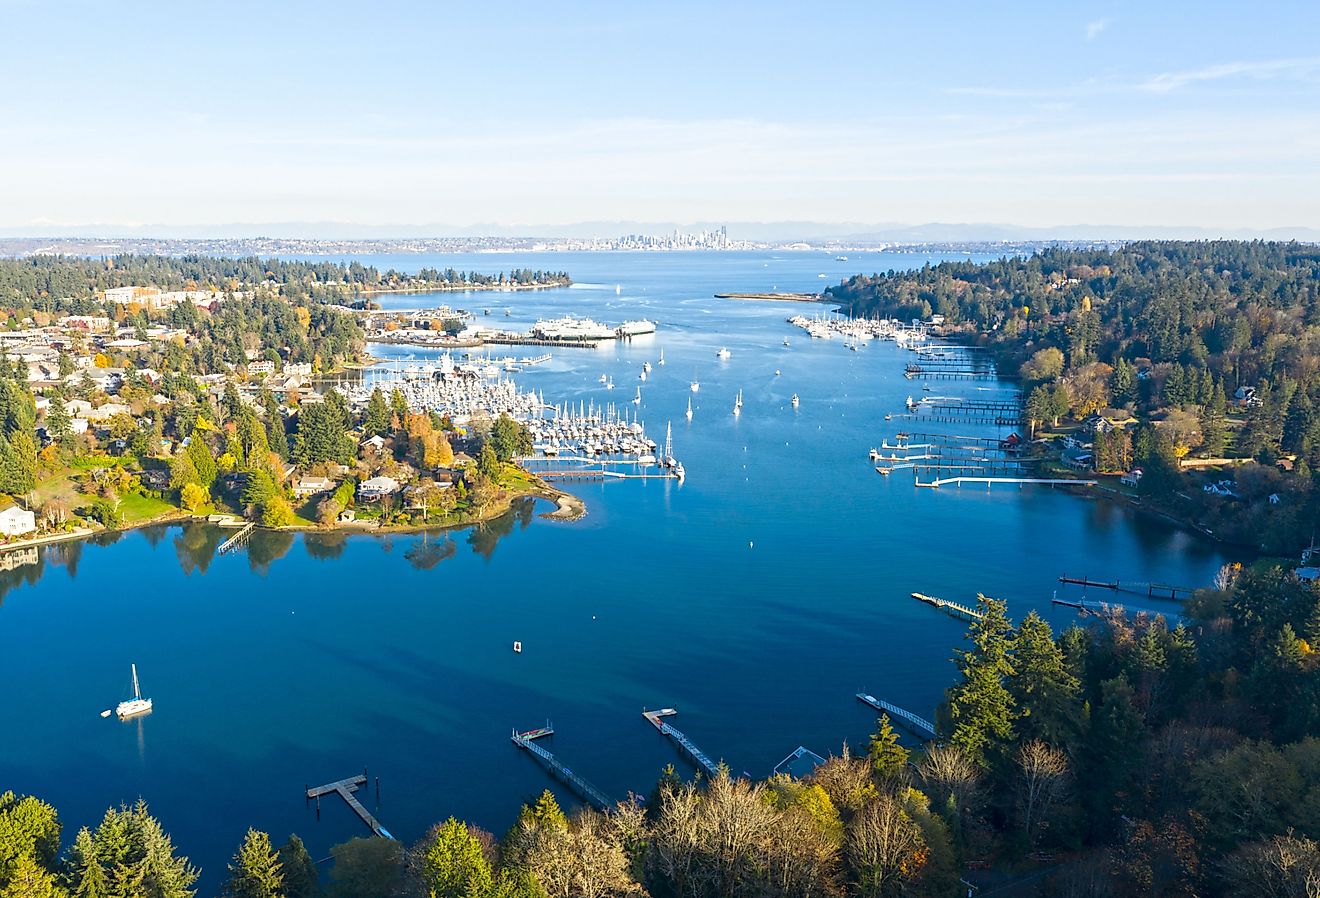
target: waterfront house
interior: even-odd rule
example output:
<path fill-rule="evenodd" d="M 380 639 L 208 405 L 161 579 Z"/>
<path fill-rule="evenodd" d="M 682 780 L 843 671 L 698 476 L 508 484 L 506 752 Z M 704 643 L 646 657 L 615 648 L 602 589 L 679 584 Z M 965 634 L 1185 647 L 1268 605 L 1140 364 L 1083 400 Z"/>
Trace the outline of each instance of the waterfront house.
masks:
<path fill-rule="evenodd" d="M 358 487 L 358 496 L 365 501 L 378 500 L 395 493 L 401 488 L 399 482 L 389 476 L 377 476 L 361 482 Z"/>
<path fill-rule="evenodd" d="M 1293 572 L 1297 578 L 1303 582 L 1308 583 L 1313 583 L 1320 579 L 1320 567 L 1308 566 L 1296 568 Z"/>
<path fill-rule="evenodd" d="M 1135 488 L 1139 486 L 1141 480 L 1144 474 L 1142 468 L 1135 468 L 1120 478 L 1122 484 Z"/>
<path fill-rule="evenodd" d="M 36 531 L 35 514 L 30 510 L 25 510 L 16 505 L 12 505 L 0 512 L 0 535 L 8 537 L 23 535 Z"/>
<path fill-rule="evenodd" d="M 1077 448 L 1067 448 L 1061 454 L 1061 462 L 1070 469 L 1081 471 L 1088 471 L 1092 469 L 1093 463 L 1093 457 L 1092 452 Z"/>
<path fill-rule="evenodd" d="M 308 476 L 297 480 L 292 487 L 292 492 L 295 497 L 304 499 L 322 493 L 328 492 L 337 486 L 336 482 L 326 477 L 312 477 Z"/>

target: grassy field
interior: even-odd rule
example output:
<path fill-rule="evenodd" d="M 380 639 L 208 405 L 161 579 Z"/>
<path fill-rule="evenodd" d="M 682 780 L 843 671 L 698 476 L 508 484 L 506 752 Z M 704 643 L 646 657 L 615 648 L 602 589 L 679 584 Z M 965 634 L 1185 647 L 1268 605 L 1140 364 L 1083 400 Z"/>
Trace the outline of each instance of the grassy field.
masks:
<path fill-rule="evenodd" d="M 164 500 L 137 494 L 130 494 L 120 501 L 118 508 L 123 517 L 124 522 L 128 524 L 144 521 L 169 513 L 179 511 L 178 507 Z"/>

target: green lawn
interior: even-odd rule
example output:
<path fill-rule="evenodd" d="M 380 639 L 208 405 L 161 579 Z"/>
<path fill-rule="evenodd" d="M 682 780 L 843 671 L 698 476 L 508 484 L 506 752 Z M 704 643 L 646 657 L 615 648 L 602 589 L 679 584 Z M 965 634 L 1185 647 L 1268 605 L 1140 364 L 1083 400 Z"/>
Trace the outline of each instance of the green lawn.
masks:
<path fill-rule="evenodd" d="M 122 499 L 119 505 L 119 510 L 125 523 L 134 523 L 154 518 L 167 513 L 178 511 L 178 507 L 167 501 L 137 494 L 130 494 Z"/>
<path fill-rule="evenodd" d="M 69 463 L 69 468 L 80 471 L 121 466 L 127 469 L 134 469 L 138 466 L 136 456 L 121 456 L 97 455 L 95 456 L 79 456 L 72 459 Z"/>

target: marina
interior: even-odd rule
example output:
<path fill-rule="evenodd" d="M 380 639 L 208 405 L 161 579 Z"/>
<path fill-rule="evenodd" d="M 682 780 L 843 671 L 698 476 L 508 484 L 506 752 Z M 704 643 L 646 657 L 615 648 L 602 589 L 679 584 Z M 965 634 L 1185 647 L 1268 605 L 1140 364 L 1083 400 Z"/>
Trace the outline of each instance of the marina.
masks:
<path fill-rule="evenodd" d="M 708 299 L 719 288 L 815 288 L 819 260 L 751 253 L 687 256 L 571 254 L 561 263 L 580 284 L 567 290 L 518 293 L 488 319 L 517 330 L 572 310 L 597 321 L 662 320 L 658 332 L 588 350 L 553 348 L 482 352 L 371 343 L 378 365 L 333 379 L 358 402 L 405 380 L 456 419 L 469 407 L 475 420 L 502 407 L 546 424 L 590 415 L 642 426 L 657 462 L 567 449 L 527 467 L 649 475 L 638 480 L 596 476 L 559 483 L 587 507 L 579 524 L 542 521 L 553 502 L 518 503 L 505 517 L 443 533 L 251 532 L 245 544 L 220 556 L 217 549 L 238 530 L 204 522 L 159 526 L 37 547 L 39 562 L 0 572 L 0 625 L 14 637 L 0 656 L 0 676 L 23 682 L 10 712 L 25 723 L 5 743 L 9 785 L 52 801 L 69 831 L 99 822 L 108 807 L 143 796 L 211 879 L 201 890 L 214 895 L 245 827 L 303 836 L 313 857 L 368 831 L 356 813 L 323 812 L 292 801 L 312 770 L 322 782 L 365 765 L 398 786 L 378 813 L 362 785 L 355 796 L 397 839 L 410 844 L 450 813 L 497 834 L 509 830 L 522 803 L 551 787 L 566 810 L 586 800 L 508 742 L 511 723 L 553 718 L 557 736 L 532 740 L 606 797 L 648 792 L 670 762 L 687 778 L 708 774 L 653 725 L 638 727 L 636 709 L 662 702 L 699 717 L 678 728 L 713 761 L 737 756 L 738 770 L 766 772 L 800 744 L 825 757 L 865 743 L 875 722 L 862 703 L 838 701 L 867 683 L 884 684 L 879 698 L 904 709 L 934 709 L 953 675 L 948 661 L 965 625 L 914 606 L 911 590 L 970 603 L 977 592 L 1010 598 L 1016 620 L 1034 608 L 1060 632 L 1077 612 L 1049 601 L 1060 571 L 1107 581 L 1207 584 L 1232 556 L 1208 541 L 1066 489 L 912 489 L 907 472 L 885 478 L 860 465 L 873 446 L 882 455 L 926 454 L 1006 456 L 998 427 L 882 417 L 927 394 L 901 374 L 915 353 L 885 339 L 848 352 L 843 335 L 815 340 L 785 321 L 785 305 Z M 160 710 L 122 723 L 97 716 L 123 697 L 131 662 Z M 874 539 L 875 509 L 914 532 L 976 533 L 976 540 Z M 929 255 L 849 255 L 870 271 L 924 263 Z M 244 782 L 240 799 L 199 803 L 199 782 Z M 682 487 L 658 465 L 670 420 L 674 454 L 689 475 Z M 472 256 L 463 267 L 522 267 L 539 259 Z M 930 394 L 1011 399 L 1010 384 L 993 395 L 953 383 Z M 438 305 L 440 297 L 381 295 L 386 307 Z M 434 384 L 441 369 L 464 371 L 457 383 Z M 60 665 L 50 669 L 50 645 L 66 646 Z M 437 264 L 423 256 L 371 264 Z M 740 389 L 745 400 L 738 420 L 729 414 Z"/>

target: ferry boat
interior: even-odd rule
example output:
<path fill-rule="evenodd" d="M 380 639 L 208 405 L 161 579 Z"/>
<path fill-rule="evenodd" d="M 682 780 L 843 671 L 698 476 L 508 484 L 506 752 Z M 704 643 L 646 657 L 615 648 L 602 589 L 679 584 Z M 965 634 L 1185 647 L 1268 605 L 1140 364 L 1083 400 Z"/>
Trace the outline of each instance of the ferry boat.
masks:
<path fill-rule="evenodd" d="M 645 319 L 640 320 L 630 321 L 623 322 L 615 331 L 616 335 L 620 337 L 629 337 L 655 333 L 657 328 L 656 323 Z"/>
<path fill-rule="evenodd" d="M 118 703 L 116 714 L 121 721 L 152 712 L 153 707 L 152 700 L 142 698 L 135 662 L 131 667 L 134 698 Z"/>
<path fill-rule="evenodd" d="M 731 357 L 731 353 L 726 347 L 721 347 L 716 354 L 717 359 L 726 360 Z"/>

